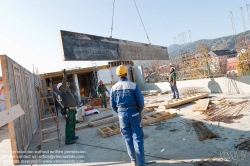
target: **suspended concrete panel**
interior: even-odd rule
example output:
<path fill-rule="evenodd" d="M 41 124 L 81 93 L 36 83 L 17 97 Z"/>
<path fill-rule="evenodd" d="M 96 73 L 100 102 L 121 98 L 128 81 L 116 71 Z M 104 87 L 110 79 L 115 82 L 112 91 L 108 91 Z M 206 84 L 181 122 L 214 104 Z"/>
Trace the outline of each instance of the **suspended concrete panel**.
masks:
<path fill-rule="evenodd" d="M 85 34 L 66 31 L 60 30 L 60 34 L 63 56 L 63 60 L 67 61 L 86 60 L 100 60 L 98 61 L 105 60 L 167 60 L 169 59 L 167 47 L 158 46 L 149 44 L 140 43 L 129 41 L 111 38 L 104 37 Z"/>

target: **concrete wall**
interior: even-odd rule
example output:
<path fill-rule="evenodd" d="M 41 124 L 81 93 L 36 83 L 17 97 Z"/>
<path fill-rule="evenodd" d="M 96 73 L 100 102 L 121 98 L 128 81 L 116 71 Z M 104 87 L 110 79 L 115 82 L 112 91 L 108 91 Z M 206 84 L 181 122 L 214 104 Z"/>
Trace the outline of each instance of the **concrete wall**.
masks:
<path fill-rule="evenodd" d="M 79 33 L 64 31 L 61 30 L 60 33 L 62 48 L 63 56 L 63 60 L 67 61 L 76 60 L 167 60 L 169 59 L 167 47 L 158 46 L 154 45 L 134 42 L 117 39 L 91 35 Z"/>
<path fill-rule="evenodd" d="M 114 83 L 118 81 L 119 79 L 119 78 L 116 74 L 116 68 L 118 67 L 111 67 L 113 68 L 103 69 L 99 70 L 98 73 L 100 78 L 103 82 L 105 84 L 110 84 L 112 80 L 112 83 Z M 132 65 L 125 65 L 128 71 L 129 71 L 130 67 L 132 67 Z M 131 80 L 131 77 L 129 72 L 127 73 L 128 75 L 128 80 Z"/>
<path fill-rule="evenodd" d="M 248 76 L 243 76 L 232 78 L 225 77 L 202 79 L 191 80 L 181 81 L 177 81 L 177 86 L 179 89 L 185 87 L 205 87 L 213 93 L 215 93 L 237 94 L 238 91 L 242 94 L 250 94 L 250 75 L 246 75 Z M 144 79 L 142 74 L 142 70 L 141 66 L 137 66 L 133 68 L 135 69 L 134 70 L 136 81 L 141 91 L 142 90 L 159 90 L 161 91 L 166 90 L 170 90 L 170 87 L 168 82 L 150 83 L 144 83 Z"/>

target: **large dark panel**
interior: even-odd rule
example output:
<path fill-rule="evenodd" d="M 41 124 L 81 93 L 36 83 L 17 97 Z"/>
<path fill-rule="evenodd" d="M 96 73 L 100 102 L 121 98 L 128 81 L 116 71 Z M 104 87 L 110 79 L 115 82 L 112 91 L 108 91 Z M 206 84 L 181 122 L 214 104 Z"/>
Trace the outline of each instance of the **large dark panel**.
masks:
<path fill-rule="evenodd" d="M 67 61 L 84 60 L 167 60 L 169 59 L 167 47 L 158 46 L 154 45 L 134 42 L 123 40 L 111 38 L 97 36 L 79 33 L 64 31 L 60 30 L 60 35 L 62 47 L 63 56 L 63 60 Z"/>

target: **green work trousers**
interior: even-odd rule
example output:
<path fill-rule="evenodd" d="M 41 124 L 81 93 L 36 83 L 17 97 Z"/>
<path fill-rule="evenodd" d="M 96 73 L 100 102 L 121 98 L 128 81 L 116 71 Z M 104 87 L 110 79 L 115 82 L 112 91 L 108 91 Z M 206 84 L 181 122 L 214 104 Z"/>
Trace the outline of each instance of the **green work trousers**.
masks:
<path fill-rule="evenodd" d="M 76 110 L 69 109 L 69 112 L 68 110 L 66 120 L 65 135 L 65 143 L 69 143 L 73 141 L 75 138 L 75 133 L 76 119 L 76 115 L 75 117 Z"/>
<path fill-rule="evenodd" d="M 107 108 L 106 97 L 106 92 L 102 93 L 101 94 L 101 107 L 103 107 L 103 104 L 105 108 Z"/>

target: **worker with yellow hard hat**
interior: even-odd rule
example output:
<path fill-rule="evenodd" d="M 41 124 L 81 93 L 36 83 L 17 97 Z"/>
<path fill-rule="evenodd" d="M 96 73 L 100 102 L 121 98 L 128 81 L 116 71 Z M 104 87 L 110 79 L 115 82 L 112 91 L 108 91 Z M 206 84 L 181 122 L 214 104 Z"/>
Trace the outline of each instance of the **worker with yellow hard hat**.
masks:
<path fill-rule="evenodd" d="M 144 147 L 144 136 L 142 128 L 141 118 L 141 114 L 143 110 L 144 104 L 144 99 L 142 94 L 138 87 L 135 83 L 128 81 L 127 76 L 127 68 L 122 65 L 117 67 L 116 73 L 120 79 L 112 88 L 110 94 L 110 104 L 112 109 L 118 114 L 120 126 L 121 133 L 125 141 L 127 148 L 128 155 L 129 155 L 133 164 L 139 166 L 145 166 Z"/>

